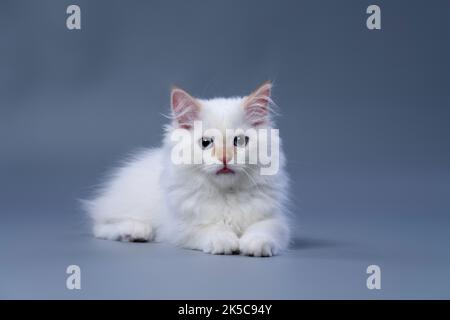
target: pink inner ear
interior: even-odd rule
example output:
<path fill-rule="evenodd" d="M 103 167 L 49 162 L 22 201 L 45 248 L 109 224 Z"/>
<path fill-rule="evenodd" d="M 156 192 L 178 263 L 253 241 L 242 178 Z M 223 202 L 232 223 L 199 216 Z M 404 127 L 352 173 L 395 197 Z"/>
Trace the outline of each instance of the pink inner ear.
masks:
<path fill-rule="evenodd" d="M 187 129 L 191 128 L 195 119 L 197 119 L 199 110 L 197 102 L 191 96 L 181 89 L 176 88 L 172 90 L 172 96 L 171 101 L 172 107 L 175 117 L 179 124 L 181 128 Z"/>
<path fill-rule="evenodd" d="M 246 117 L 247 121 L 253 126 L 257 126 L 263 124 L 267 121 L 268 115 L 271 90 L 271 83 L 266 83 L 258 89 L 248 97 L 245 105 Z"/>

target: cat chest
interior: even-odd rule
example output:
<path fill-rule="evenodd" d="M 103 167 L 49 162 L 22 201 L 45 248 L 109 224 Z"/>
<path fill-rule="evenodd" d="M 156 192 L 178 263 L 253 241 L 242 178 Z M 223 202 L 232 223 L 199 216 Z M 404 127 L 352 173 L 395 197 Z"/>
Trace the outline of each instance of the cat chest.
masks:
<path fill-rule="evenodd" d="M 202 206 L 200 203 L 200 214 L 202 218 L 206 218 L 211 223 L 221 223 L 232 228 L 238 234 L 242 232 L 251 224 L 261 219 L 268 214 L 268 205 L 263 203 L 257 198 L 250 195 L 234 195 L 233 194 L 207 200 Z"/>

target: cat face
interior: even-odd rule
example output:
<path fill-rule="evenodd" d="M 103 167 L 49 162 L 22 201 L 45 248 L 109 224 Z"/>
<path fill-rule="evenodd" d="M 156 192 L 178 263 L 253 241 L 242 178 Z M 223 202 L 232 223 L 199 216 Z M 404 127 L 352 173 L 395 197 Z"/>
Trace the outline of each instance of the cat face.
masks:
<path fill-rule="evenodd" d="M 172 128 L 184 134 L 185 138 L 180 141 L 181 147 L 190 156 L 185 165 L 198 172 L 207 175 L 213 179 L 227 183 L 234 181 L 242 176 L 255 175 L 255 170 L 262 166 L 258 153 L 264 143 L 267 150 L 271 126 L 269 110 L 271 83 L 266 82 L 248 96 L 232 98 L 217 98 L 209 100 L 196 99 L 180 88 L 172 88 L 171 101 L 174 120 Z"/>

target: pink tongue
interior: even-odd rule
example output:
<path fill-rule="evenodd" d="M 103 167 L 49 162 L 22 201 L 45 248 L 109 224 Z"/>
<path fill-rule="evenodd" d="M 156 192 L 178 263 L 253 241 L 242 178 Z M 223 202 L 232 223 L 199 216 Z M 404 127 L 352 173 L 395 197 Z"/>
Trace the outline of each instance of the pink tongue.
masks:
<path fill-rule="evenodd" d="M 217 172 L 216 174 L 224 174 L 233 173 L 235 172 L 227 167 L 224 167 L 218 171 Z"/>

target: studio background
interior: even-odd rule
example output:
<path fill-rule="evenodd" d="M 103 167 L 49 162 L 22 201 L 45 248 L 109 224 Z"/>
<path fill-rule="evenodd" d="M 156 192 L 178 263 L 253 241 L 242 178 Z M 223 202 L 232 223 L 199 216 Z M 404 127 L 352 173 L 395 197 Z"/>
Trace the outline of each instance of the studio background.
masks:
<path fill-rule="evenodd" d="M 449 266 L 450 190 L 450 62 L 449 23 L 450 1 L 317 1 L 211 0 L 94 1 L 4 0 L 0 2 L 0 298 L 135 298 L 198 299 L 405 298 L 450 298 Z M 268 78 L 274 81 L 273 97 L 282 113 L 277 119 L 287 156 L 292 188 L 295 240 L 289 253 L 268 259 L 234 256 L 213 256 L 160 244 L 127 244 L 93 239 L 77 199 L 88 197 L 106 172 L 137 147 L 159 146 L 169 107 L 169 88 L 175 83 L 198 97 L 245 95 Z M 373 3 L 381 6 L 382 30 L 371 31 L 366 28 L 366 8 Z M 373 264 L 382 267 L 382 290 L 366 289 L 366 267 Z M 82 30 L 66 29 L 66 7 L 72 3 L 81 6 Z M 82 290 L 66 290 L 67 265 L 80 265 L 82 274 Z"/>

